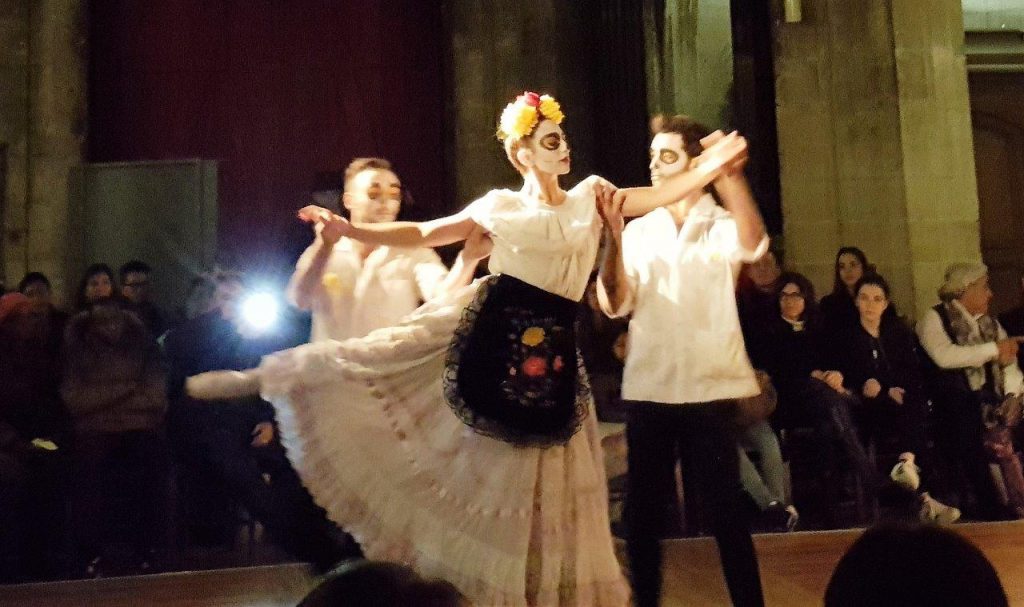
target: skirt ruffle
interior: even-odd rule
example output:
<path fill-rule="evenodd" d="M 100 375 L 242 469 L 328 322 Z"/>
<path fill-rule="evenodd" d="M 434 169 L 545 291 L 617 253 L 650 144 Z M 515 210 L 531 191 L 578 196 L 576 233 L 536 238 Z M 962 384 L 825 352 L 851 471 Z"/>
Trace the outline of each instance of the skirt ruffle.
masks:
<path fill-rule="evenodd" d="M 628 603 L 629 590 L 614 554 L 608 519 L 607 488 L 595 416 L 591 410 L 581 429 L 565 445 L 544 448 L 520 447 L 477 433 L 462 423 L 444 400 L 442 384 L 445 356 L 464 307 L 472 301 L 478 282 L 450 297 L 424 305 L 396 327 L 379 330 L 362 339 L 311 344 L 265 357 L 260 370 L 263 397 L 275 406 L 283 445 L 307 488 L 333 521 L 357 538 L 368 558 L 406 563 L 423 575 L 445 579 L 456 585 L 475 605 L 621 606 Z"/>

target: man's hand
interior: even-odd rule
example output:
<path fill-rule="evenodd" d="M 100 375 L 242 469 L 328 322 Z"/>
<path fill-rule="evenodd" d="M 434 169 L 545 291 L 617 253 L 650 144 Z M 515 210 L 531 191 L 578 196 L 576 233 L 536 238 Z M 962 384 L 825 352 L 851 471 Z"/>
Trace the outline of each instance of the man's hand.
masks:
<path fill-rule="evenodd" d="M 1012 337 L 997 341 L 996 343 L 998 350 L 998 360 L 1001 364 L 1006 365 L 1016 361 L 1017 354 L 1019 349 L 1018 339 Z"/>
<path fill-rule="evenodd" d="M 841 393 L 845 393 L 845 389 L 843 387 L 843 377 L 840 372 L 833 370 L 824 371 L 818 370 L 813 370 L 810 375 L 814 378 L 824 382 L 835 391 Z"/>
<path fill-rule="evenodd" d="M 605 228 L 614 234 L 620 234 L 624 228 L 624 220 L 622 212 L 622 206 L 625 198 L 621 196 L 616 196 L 618 190 L 609 184 L 601 182 L 595 185 L 595 190 L 597 209 L 604 223 Z"/>
<path fill-rule="evenodd" d="M 465 261 L 470 262 L 477 262 L 489 256 L 493 248 L 493 242 L 490 237 L 489 233 L 480 226 L 475 226 L 465 242 L 462 251 L 462 255 Z"/>
<path fill-rule="evenodd" d="M 720 131 L 716 131 L 701 139 L 701 144 L 704 150 L 693 162 L 694 168 L 707 173 L 719 173 L 730 176 L 740 174 L 748 158 L 748 147 L 746 139 L 734 131 L 726 135 Z"/>
<path fill-rule="evenodd" d="M 904 404 L 905 393 L 905 389 L 898 387 L 891 387 L 888 391 L 889 398 L 895 402 L 900 405 Z"/>
<path fill-rule="evenodd" d="M 882 388 L 877 379 L 871 378 L 864 383 L 862 390 L 862 394 L 867 398 L 876 398 L 880 393 Z"/>
<path fill-rule="evenodd" d="M 273 422 L 264 421 L 255 425 L 251 433 L 252 439 L 251 446 L 257 448 L 265 447 L 273 441 L 275 433 Z"/>
<path fill-rule="evenodd" d="M 298 210 L 298 217 L 303 221 L 314 224 L 317 233 L 326 245 L 332 246 L 338 242 L 340 238 L 348 234 L 351 229 L 351 223 L 345 218 L 317 205 L 309 205 Z"/>

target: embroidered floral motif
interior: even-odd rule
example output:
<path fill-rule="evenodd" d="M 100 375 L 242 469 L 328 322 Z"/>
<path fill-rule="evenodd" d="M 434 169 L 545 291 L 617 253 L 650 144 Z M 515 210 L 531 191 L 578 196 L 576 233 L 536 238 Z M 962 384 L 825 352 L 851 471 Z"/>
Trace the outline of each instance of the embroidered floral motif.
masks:
<path fill-rule="evenodd" d="M 533 326 L 525 330 L 522 335 L 521 342 L 527 346 L 531 346 L 531 347 L 539 345 L 544 340 L 546 335 L 544 329 Z"/>

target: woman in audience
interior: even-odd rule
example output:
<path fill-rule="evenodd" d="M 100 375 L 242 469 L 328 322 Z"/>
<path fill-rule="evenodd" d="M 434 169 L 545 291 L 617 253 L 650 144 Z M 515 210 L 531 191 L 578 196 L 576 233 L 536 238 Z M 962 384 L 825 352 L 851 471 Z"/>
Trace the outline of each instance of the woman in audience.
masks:
<path fill-rule="evenodd" d="M 140 320 L 110 299 L 97 301 L 71 319 L 65 333 L 65 370 L 61 388 L 61 394 L 72 418 L 75 435 L 74 456 L 74 501 L 75 529 L 80 556 L 87 563 L 85 573 L 90 576 L 103 575 L 104 548 L 113 538 L 114 525 L 127 523 L 141 571 L 153 567 L 152 552 L 161 547 L 163 526 L 167 513 L 169 457 L 163 425 L 167 402 L 165 379 L 158 346 Z M 119 517 L 115 506 L 122 506 L 125 512 Z"/>
<path fill-rule="evenodd" d="M 834 280 L 832 292 L 821 299 L 820 306 L 824 328 L 828 335 L 835 335 L 857 325 L 858 319 L 858 312 L 854 302 L 854 288 L 859 280 L 866 274 L 874 271 L 873 265 L 869 264 L 864 252 L 857 247 L 847 246 L 839 249 L 836 255 L 834 267 Z"/>
<path fill-rule="evenodd" d="M 874 437 L 893 436 L 901 452 L 890 475 L 893 481 L 914 493 L 927 486 L 927 473 L 933 471 L 926 433 L 927 402 L 914 334 L 893 314 L 885 314 L 891 310 L 889 285 L 881 276 L 869 274 L 859 280 L 854 289 L 858 323 L 832 343 L 839 369 L 843 373 L 845 387 L 862 401 L 855 409 L 855 418 L 865 445 Z M 960 510 L 943 505 L 922 491 L 920 514 L 922 520 L 929 522 L 952 523 L 960 517 Z"/>
<path fill-rule="evenodd" d="M 835 450 L 836 443 L 864 485 L 873 488 L 875 475 L 853 426 L 850 407 L 854 400 L 844 389 L 842 374 L 829 364 L 822 342 L 823 334 L 818 316 L 813 287 L 808 279 L 799 273 L 788 272 L 779 276 L 777 297 L 778 315 L 765 329 L 765 338 L 753 357 L 770 375 L 779 395 L 779 403 L 772 420 L 777 430 L 791 430 L 795 428 L 813 428 L 814 447 L 820 455 L 818 472 L 825 481 L 828 503 L 837 500 L 840 480 L 831 478 L 838 469 L 839 454 Z M 829 507 L 826 514 L 831 515 L 835 509 Z"/>
<path fill-rule="evenodd" d="M 108 264 L 97 263 L 89 266 L 86 270 L 78 286 L 76 293 L 75 311 L 81 311 L 97 301 L 112 297 L 115 292 L 115 280 L 113 271 Z"/>

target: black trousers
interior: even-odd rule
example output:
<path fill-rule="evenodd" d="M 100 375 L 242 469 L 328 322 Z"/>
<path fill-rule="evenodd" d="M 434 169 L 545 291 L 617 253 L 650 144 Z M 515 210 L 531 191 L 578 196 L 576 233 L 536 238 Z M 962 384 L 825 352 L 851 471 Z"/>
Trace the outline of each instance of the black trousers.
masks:
<path fill-rule="evenodd" d="M 978 512 L 974 513 L 977 517 L 987 520 L 1000 520 L 1008 518 L 1008 513 L 1002 502 L 989 468 L 989 457 L 984 448 L 981 418 L 981 394 L 962 391 L 951 391 L 936 401 L 937 441 L 941 452 L 951 470 L 961 469 L 977 500 Z"/>
<path fill-rule="evenodd" d="M 673 405 L 648 402 L 628 401 L 627 407 L 628 478 L 624 517 L 628 536 L 627 545 L 636 607 L 656 607 L 660 596 L 662 555 L 660 541 L 666 520 L 665 511 L 676 496 L 674 472 L 677 454 L 681 461 L 683 475 L 689 477 L 688 485 L 699 491 L 720 552 L 723 569 L 730 596 L 734 605 L 742 607 L 764 605 L 757 561 L 749 529 L 749 509 L 740 480 L 736 441 L 731 423 L 736 405 L 729 401 Z"/>

